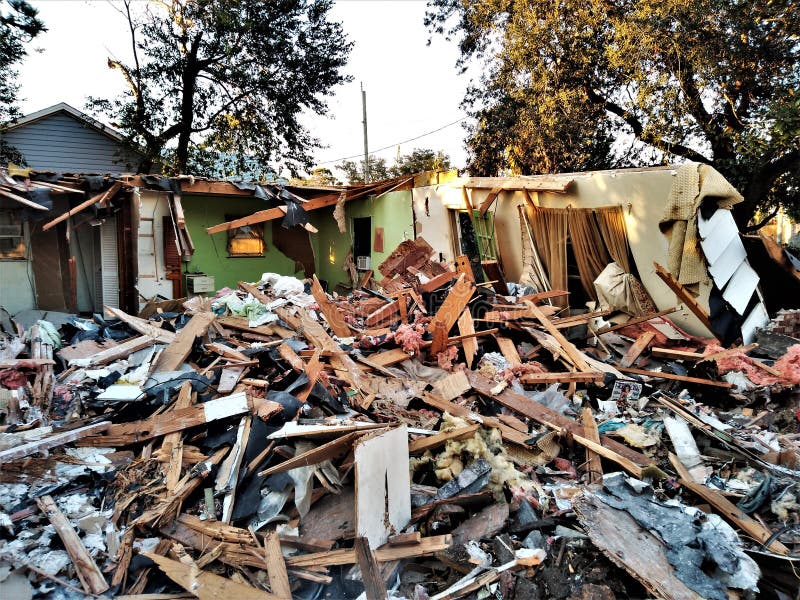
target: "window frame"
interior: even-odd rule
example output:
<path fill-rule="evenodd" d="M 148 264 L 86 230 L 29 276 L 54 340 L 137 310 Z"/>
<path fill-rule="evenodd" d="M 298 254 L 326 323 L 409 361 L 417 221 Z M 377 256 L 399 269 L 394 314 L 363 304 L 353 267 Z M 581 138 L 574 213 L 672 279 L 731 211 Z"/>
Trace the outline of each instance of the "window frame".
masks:
<path fill-rule="evenodd" d="M 226 249 L 228 254 L 228 258 L 260 258 L 264 257 L 267 249 L 266 243 L 264 237 L 264 223 L 257 223 L 241 227 L 239 227 L 227 230 L 227 238 Z M 231 248 L 232 242 L 236 239 L 238 235 L 245 234 L 243 230 L 246 226 L 261 242 L 261 249 L 260 253 L 253 253 L 233 252 Z M 231 221 L 243 217 L 241 216 L 225 215 L 225 221 Z"/>
<path fill-rule="evenodd" d="M 8 214 L 16 216 L 16 223 L 13 218 L 9 226 L 19 225 L 19 234 L 11 235 L 0 232 L 0 239 L 19 239 L 22 246 L 22 251 L 21 255 L 6 255 L 0 248 L 0 261 L 22 261 L 27 260 L 28 256 L 29 244 L 26 223 L 22 218 L 22 211 L 16 209 L 0 208 L 0 215 L 4 214 Z M 0 227 L 4 226 L 0 218 Z"/>

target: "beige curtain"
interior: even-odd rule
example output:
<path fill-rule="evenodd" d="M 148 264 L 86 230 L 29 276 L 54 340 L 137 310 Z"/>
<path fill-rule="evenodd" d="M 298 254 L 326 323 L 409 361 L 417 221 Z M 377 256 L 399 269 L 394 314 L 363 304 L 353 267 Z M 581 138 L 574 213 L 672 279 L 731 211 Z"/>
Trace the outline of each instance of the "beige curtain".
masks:
<path fill-rule="evenodd" d="M 622 268 L 625 273 L 631 273 L 630 253 L 627 233 L 625 224 L 623 211 L 621 206 L 611 206 L 595 209 L 595 213 L 598 225 L 607 249 L 614 261 Z"/>
<path fill-rule="evenodd" d="M 569 209 L 569 231 L 582 285 L 585 291 L 593 300 L 597 300 L 597 295 L 594 285 L 594 281 L 611 261 L 595 220 L 593 209 Z"/>
<path fill-rule="evenodd" d="M 533 206 L 531 210 L 530 225 L 534 244 L 547 272 L 550 285 L 553 290 L 568 290 L 567 273 L 567 247 L 568 211 L 564 209 L 541 208 Z M 553 303 L 562 306 L 568 306 L 568 296 L 553 299 Z"/>

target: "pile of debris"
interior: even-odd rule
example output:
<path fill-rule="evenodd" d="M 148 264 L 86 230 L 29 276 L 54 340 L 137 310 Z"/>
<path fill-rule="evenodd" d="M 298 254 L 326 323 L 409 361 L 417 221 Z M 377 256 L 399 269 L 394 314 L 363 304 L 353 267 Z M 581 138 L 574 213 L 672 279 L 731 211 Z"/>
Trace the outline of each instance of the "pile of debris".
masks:
<path fill-rule="evenodd" d="M 68 317 L 55 326 L 45 316 L 27 329 L 4 317 L 0 362 L 0 526 L 0 598 L 110 596 L 134 598 L 369 598 L 607 598 L 656 596 L 665 598 L 796 597 L 800 512 L 798 501 L 798 400 L 792 391 L 800 381 L 800 345 L 787 346 L 780 355 L 756 357 L 757 344 L 729 348 L 681 332 L 663 310 L 615 323 L 607 310 L 565 312 L 551 301 L 567 297 L 564 291 L 538 292 L 501 281 L 476 283 L 466 257 L 449 266 L 432 261 L 433 250 L 423 239 L 403 242 L 380 267 L 380 283 L 369 273 L 348 297 L 329 296 L 316 278 L 308 281 L 272 274 L 206 298 L 148 303 L 137 317 L 112 308 L 92 319 Z"/>

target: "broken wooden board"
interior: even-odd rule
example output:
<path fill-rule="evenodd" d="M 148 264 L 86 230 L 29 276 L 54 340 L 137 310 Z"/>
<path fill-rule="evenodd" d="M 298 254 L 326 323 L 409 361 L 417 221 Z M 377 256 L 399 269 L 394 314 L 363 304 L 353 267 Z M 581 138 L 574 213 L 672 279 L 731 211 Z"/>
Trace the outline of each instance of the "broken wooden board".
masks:
<path fill-rule="evenodd" d="M 644 585 L 656 597 L 671 600 L 702 600 L 702 596 L 693 591 L 676 576 L 674 567 L 669 563 L 663 544 L 655 535 L 644 529 L 625 511 L 612 508 L 591 495 L 583 495 L 573 500 L 573 505 L 592 542 L 613 562 L 626 570 Z"/>
<path fill-rule="evenodd" d="M 676 278 L 657 262 L 653 262 L 657 276 L 674 292 L 676 296 L 701 322 L 714 336 L 714 333 L 709 314 L 697 301 L 694 295 L 689 292 Z"/>
<path fill-rule="evenodd" d="M 368 357 L 371 363 L 384 367 L 390 366 L 413 358 L 401 348 L 395 348 L 393 349 L 384 351 L 373 354 Z"/>
<path fill-rule="evenodd" d="M 433 389 L 436 394 L 445 400 L 450 401 L 469 391 L 472 388 L 466 375 L 463 371 L 456 371 L 433 383 Z"/>
<path fill-rule="evenodd" d="M 569 358 L 572 363 L 578 370 L 586 372 L 593 370 L 584 359 L 582 354 L 572 343 L 567 340 L 542 311 L 533 302 L 527 301 L 525 303 L 533 314 L 547 331 L 560 345 Z"/>
<path fill-rule="evenodd" d="M 197 337 L 204 335 L 217 316 L 211 312 L 202 312 L 194 314 L 190 320 L 176 335 L 173 342 L 163 351 L 156 364 L 155 371 L 160 372 L 165 372 L 176 371 L 184 362 L 190 353 Z"/>
<path fill-rule="evenodd" d="M 55 434 L 45 438 L 27 443 L 0 451 L 0 465 L 9 462 L 20 459 L 38 452 L 57 447 L 106 430 L 113 424 L 109 421 L 103 421 L 94 424 Z"/>
<path fill-rule="evenodd" d="M 630 347 L 620 362 L 620 366 L 625 367 L 631 367 L 646 349 L 655 337 L 655 333 L 649 331 L 640 335 Z"/>
<path fill-rule="evenodd" d="M 186 565 L 180 562 L 149 552 L 140 552 L 157 564 L 160 570 L 164 572 L 168 577 L 193 594 L 201 600 L 218 600 L 222 599 L 237 600 L 286 600 L 286 599 L 242 583 L 231 580 L 200 569 L 195 565 Z"/>
<path fill-rule="evenodd" d="M 323 445 L 319 446 L 260 472 L 258 476 L 265 476 L 283 472 L 293 469 L 320 463 L 333 458 L 342 454 L 348 450 L 354 440 L 360 435 L 359 432 L 351 432 Z"/>
<path fill-rule="evenodd" d="M 678 375 L 670 373 L 651 371 L 630 367 L 618 367 L 619 371 L 648 377 L 672 380 L 701 385 L 731 389 L 735 387 L 734 384 L 687 376 Z"/>
<path fill-rule="evenodd" d="M 522 364 L 522 362 L 515 345 L 511 339 L 500 335 L 495 335 L 494 337 L 498 344 L 500 350 L 506 360 L 513 366 L 517 366 Z"/>
<path fill-rule="evenodd" d="M 498 394 L 493 391 L 497 384 L 479 374 L 472 372 L 467 374 L 474 390 L 483 395 L 493 399 L 505 406 L 537 422 L 557 430 L 563 428 L 574 434 L 584 436 L 584 429 L 579 423 L 545 406 L 507 388 Z M 646 466 L 652 463 L 650 458 L 606 436 L 601 436 L 603 445 L 624 457 L 641 466 Z"/>
<path fill-rule="evenodd" d="M 376 548 L 386 543 L 389 537 L 398 533 L 407 526 L 411 518 L 408 431 L 406 426 L 402 425 L 385 432 L 365 435 L 356 443 L 354 455 L 355 469 L 356 525 L 356 535 L 366 538 L 371 548 Z"/>
<path fill-rule="evenodd" d="M 407 558 L 433 555 L 449 548 L 452 543 L 452 536 L 447 535 L 423 537 L 419 544 L 394 546 L 387 544 L 373 551 L 374 556 L 378 562 L 385 562 Z M 352 564 L 358 562 L 354 549 L 336 549 L 329 551 L 290 557 L 286 559 L 287 567 L 325 567 Z"/>
<path fill-rule="evenodd" d="M 175 340 L 176 334 L 160 327 L 149 321 L 132 316 L 117 308 L 105 306 L 104 308 L 107 313 L 120 320 L 142 335 L 150 337 L 161 343 L 170 344 Z"/>
<path fill-rule="evenodd" d="M 350 328 L 345 321 L 342 313 L 327 296 L 320 283 L 316 275 L 313 275 L 311 290 L 313 296 L 333 333 L 340 338 L 348 337 L 352 335 Z"/>
<path fill-rule="evenodd" d="M 85 437 L 76 441 L 77 445 L 99 446 L 123 446 L 148 440 L 156 437 L 227 418 L 251 412 L 257 412 L 258 406 L 265 400 L 255 399 L 251 402 L 244 391 L 197 405 L 160 414 L 137 422 L 108 425 L 106 435 Z"/>
<path fill-rule="evenodd" d="M 365 593 L 367 600 L 384 600 L 388 598 L 388 593 L 377 562 L 373 554 L 368 541 L 362 537 L 356 537 L 354 541 L 354 548 L 361 575 Z"/>
<path fill-rule="evenodd" d="M 469 310 L 464 310 L 457 321 L 459 333 L 463 336 L 471 336 L 475 334 L 474 322 Z M 462 341 L 462 346 L 465 356 L 467 367 L 471 368 L 478 350 L 478 344 L 474 337 L 467 337 Z"/>
<path fill-rule="evenodd" d="M 587 473 L 588 484 L 598 484 L 602 483 L 603 475 L 602 464 L 600 455 L 588 448 L 586 450 L 586 462 L 583 470 Z M 585 406 L 582 411 L 582 422 L 586 438 L 599 445 L 601 444 L 597 423 L 593 417 L 591 408 Z"/>
<path fill-rule="evenodd" d="M 431 322 L 428 326 L 427 331 L 435 335 L 437 327 L 439 323 L 438 330 L 444 330 L 445 340 L 450 330 L 456 322 L 474 293 L 475 289 L 474 282 L 468 281 L 463 274 L 458 279 L 450 290 L 447 296 Z M 446 341 L 445 345 L 437 344 L 432 344 L 430 350 L 431 355 L 434 356 L 445 349 Z"/>
<path fill-rule="evenodd" d="M 264 543 L 266 558 L 268 565 L 268 575 L 271 590 L 276 596 L 285 600 L 292 600 L 292 592 L 289 581 L 284 558 L 282 553 L 280 540 L 276 531 L 272 530 L 266 534 Z"/>
<path fill-rule="evenodd" d="M 422 453 L 440 447 L 450 440 L 459 440 L 468 438 L 473 436 L 480 426 L 478 423 L 468 426 L 453 429 L 430 436 L 425 437 L 421 437 L 409 443 L 408 447 L 408 451 L 410 455 Z"/>
<path fill-rule="evenodd" d="M 518 376 L 521 383 L 533 385 L 538 384 L 566 383 L 579 382 L 594 382 L 603 381 L 605 373 L 598 371 L 591 371 L 587 372 L 539 373 L 523 373 Z"/>
<path fill-rule="evenodd" d="M 88 208 L 94 204 L 99 203 L 104 206 L 122 187 L 122 183 L 117 181 L 109 188 L 86 200 L 75 207 L 60 215 L 54 219 L 46 223 L 42 227 L 42 231 L 47 231 L 59 223 L 75 215 Z"/>
<path fill-rule="evenodd" d="M 38 506 L 48 519 L 61 539 L 66 550 L 75 568 L 78 578 L 87 594 L 97 595 L 102 594 L 108 590 L 109 586 L 97 565 L 91 557 L 67 518 L 60 510 L 51 496 L 46 495 L 36 499 Z"/>

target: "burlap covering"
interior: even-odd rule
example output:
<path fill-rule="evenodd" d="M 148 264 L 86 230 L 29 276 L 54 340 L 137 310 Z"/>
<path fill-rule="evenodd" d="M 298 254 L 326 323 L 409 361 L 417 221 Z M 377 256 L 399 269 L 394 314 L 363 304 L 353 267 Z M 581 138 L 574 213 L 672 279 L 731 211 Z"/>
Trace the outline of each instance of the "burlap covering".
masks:
<path fill-rule="evenodd" d="M 689 291 L 698 296 L 700 284 L 708 281 L 707 266 L 701 249 L 697 226 L 698 209 L 705 198 L 715 198 L 719 208 L 729 209 L 744 199 L 736 189 L 718 172 L 707 164 L 689 163 L 678 168 L 659 227 L 669 241 L 667 268 Z"/>

